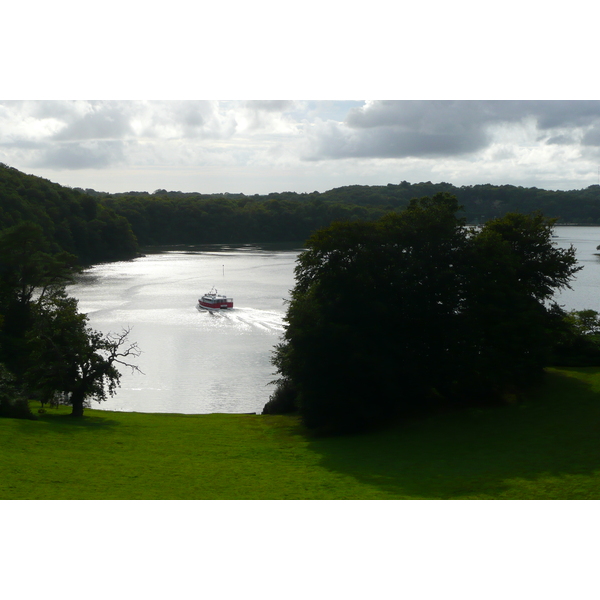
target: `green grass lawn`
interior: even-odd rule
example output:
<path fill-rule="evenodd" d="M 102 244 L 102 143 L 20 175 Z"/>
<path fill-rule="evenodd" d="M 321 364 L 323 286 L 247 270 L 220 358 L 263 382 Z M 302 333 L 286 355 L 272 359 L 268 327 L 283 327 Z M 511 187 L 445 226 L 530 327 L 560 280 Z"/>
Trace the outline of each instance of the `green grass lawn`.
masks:
<path fill-rule="evenodd" d="M 425 418 L 414 418 L 384 431 L 345 437 L 313 438 L 305 434 L 294 417 L 214 414 L 210 415 L 144 414 L 87 410 L 84 420 L 71 420 L 65 408 L 50 410 L 36 421 L 0 419 L 0 499 L 600 499 L 600 369 L 596 368 L 549 370 L 544 386 L 518 404 L 438 414 Z"/>

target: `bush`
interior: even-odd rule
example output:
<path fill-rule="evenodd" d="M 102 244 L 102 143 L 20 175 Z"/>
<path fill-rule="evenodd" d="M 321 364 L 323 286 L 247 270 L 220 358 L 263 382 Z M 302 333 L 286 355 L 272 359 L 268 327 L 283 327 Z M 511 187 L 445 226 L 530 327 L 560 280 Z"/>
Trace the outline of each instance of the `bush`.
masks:
<path fill-rule="evenodd" d="M 297 392 L 291 381 L 286 379 L 283 379 L 277 382 L 277 387 L 263 408 L 262 414 L 279 415 L 293 413 L 297 411 Z"/>
<path fill-rule="evenodd" d="M 20 389 L 16 384 L 14 375 L 0 362 L 0 417 L 31 419 L 36 419 L 30 409 L 28 401 Z"/>
<path fill-rule="evenodd" d="M 4 398 L 0 398 L 0 417 L 27 419 L 35 420 L 36 418 L 31 411 L 27 399 L 20 397 L 12 399 Z"/>
<path fill-rule="evenodd" d="M 552 364 L 556 366 L 576 366 L 580 367 L 595 366 L 600 366 L 600 314 L 592 309 L 579 311 L 573 310 L 565 314 L 562 320 L 562 326 L 553 349 Z"/>

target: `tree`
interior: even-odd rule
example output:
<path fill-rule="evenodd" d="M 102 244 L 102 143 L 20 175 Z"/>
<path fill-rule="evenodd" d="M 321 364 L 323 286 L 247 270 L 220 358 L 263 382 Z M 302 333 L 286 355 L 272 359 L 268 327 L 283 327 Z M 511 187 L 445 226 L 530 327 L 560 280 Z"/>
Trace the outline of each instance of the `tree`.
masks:
<path fill-rule="evenodd" d="M 50 245 L 40 226 L 30 222 L 23 222 L 0 233 L 0 297 L 5 305 L 14 302 L 23 305 L 30 303 L 35 292 L 39 301 L 63 288 L 65 284 L 71 281 L 73 274 L 78 271 L 76 257 L 64 251 L 52 254 Z"/>
<path fill-rule="evenodd" d="M 560 250 L 551 244 L 551 222 L 538 215 L 512 215 L 490 222 L 479 231 L 470 230 L 456 214 L 459 209 L 456 198 L 445 193 L 412 201 L 403 213 L 387 215 L 376 222 L 337 223 L 312 235 L 298 261 L 283 341 L 275 350 L 273 361 L 286 388 L 297 390 L 296 402 L 306 426 L 323 431 L 358 431 L 395 415 L 421 409 L 437 402 L 455 403 L 501 394 L 517 386 L 544 367 L 551 330 L 557 321 L 556 309 L 545 305 L 555 290 L 565 286 L 577 270 L 574 249 Z"/>
<path fill-rule="evenodd" d="M 0 230 L 4 230 L 21 222 L 26 221 L 39 225 L 50 242 L 64 250 L 76 255 L 83 264 L 105 260 L 132 258 L 137 252 L 137 242 L 128 222 L 111 211 L 101 202 L 98 192 L 93 197 L 85 193 L 50 182 L 44 179 L 20 172 L 16 169 L 0 164 Z M 101 221 L 104 238 L 99 238 L 92 235 L 98 226 L 97 218 Z"/>
<path fill-rule="evenodd" d="M 578 311 L 574 309 L 563 315 L 562 326 L 559 330 L 553 349 L 552 364 L 563 366 L 600 366 L 600 314 L 596 311 L 587 309 Z"/>
<path fill-rule="evenodd" d="M 586 309 L 584 310 L 572 310 L 568 312 L 565 319 L 575 332 L 581 335 L 592 335 L 596 336 L 600 334 L 600 313 L 591 309 Z"/>
<path fill-rule="evenodd" d="M 128 343 L 127 338 L 131 330 L 125 329 L 119 334 L 109 334 L 105 336 L 87 326 L 88 317 L 78 312 L 76 299 L 63 295 L 37 308 L 35 325 L 28 337 L 30 366 L 26 374 L 27 383 L 46 399 L 57 393 L 65 394 L 72 407 L 72 416 L 79 417 L 83 416 L 86 400 L 102 401 L 116 392 L 121 376 L 117 366 L 125 366 L 139 372 L 139 368 L 129 361 L 141 355 L 137 343 Z"/>
<path fill-rule="evenodd" d="M 0 362 L 0 417 L 6 417 L 32 419 L 34 418 L 29 408 L 27 398 L 23 395 L 23 391 L 21 387 L 17 385 L 15 376 Z"/>
<path fill-rule="evenodd" d="M 88 318 L 77 311 L 77 301 L 66 294 L 65 285 L 79 269 L 75 265 L 75 257 L 64 252 L 53 253 L 51 245 L 39 226 L 32 223 L 24 222 L 0 233 L 0 362 L 4 362 L 11 377 L 4 379 L 11 382 L 14 390 L 48 399 L 58 393 L 65 394 L 73 405 L 73 416 L 82 416 L 85 400 L 93 398 L 100 401 L 113 394 L 120 381 L 119 365 L 137 369 L 129 360 L 140 355 L 137 345 L 126 342 L 129 330 L 105 336 L 88 327 Z"/>
<path fill-rule="evenodd" d="M 32 306 L 41 304 L 63 293 L 65 284 L 71 281 L 74 274 L 79 271 L 75 257 L 65 252 L 52 253 L 52 249 L 40 226 L 29 222 L 24 222 L 0 232 L 0 316 L 0 358 L 19 378 L 24 370 L 23 362 L 25 355 L 23 344 L 26 333 L 32 325 Z"/>
<path fill-rule="evenodd" d="M 461 377 L 461 390 L 464 396 L 497 397 L 512 389 L 521 388 L 529 382 L 551 362 L 555 340 L 562 328 L 564 312 L 551 301 L 556 290 L 567 287 L 574 274 L 583 267 L 576 266 L 575 249 L 558 249 L 552 242 L 553 219 L 545 219 L 539 212 L 528 215 L 509 213 L 503 217 L 488 221 L 481 229 L 471 235 L 462 263 L 464 272 L 463 299 L 457 316 L 462 344 L 455 367 L 456 375 Z"/>

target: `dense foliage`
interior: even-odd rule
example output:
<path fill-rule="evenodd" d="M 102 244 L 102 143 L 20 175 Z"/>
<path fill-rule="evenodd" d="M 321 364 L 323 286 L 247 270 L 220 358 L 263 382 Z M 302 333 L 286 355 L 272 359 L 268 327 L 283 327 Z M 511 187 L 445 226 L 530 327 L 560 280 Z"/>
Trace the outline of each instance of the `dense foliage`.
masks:
<path fill-rule="evenodd" d="M 583 310 L 570 310 L 563 319 L 563 327 L 558 331 L 553 350 L 552 364 L 558 366 L 568 366 L 587 367 L 600 365 L 600 314 L 596 311 L 589 309 Z"/>
<path fill-rule="evenodd" d="M 600 224 L 600 185 L 592 185 L 583 189 L 565 191 L 555 190 L 546 190 L 534 187 L 529 188 L 520 186 L 484 184 L 457 186 L 444 182 L 439 183 L 425 182 L 411 184 L 405 181 L 398 184 L 388 184 L 384 186 L 347 186 L 325 192 L 321 197 L 324 201 L 350 202 L 360 205 L 370 205 L 387 206 L 391 208 L 402 208 L 407 206 L 411 199 L 434 195 L 438 193 L 449 193 L 455 196 L 464 210 L 464 217 L 468 223 L 477 224 L 499 217 L 511 212 L 529 213 L 533 211 L 540 211 L 548 217 L 559 219 L 559 224 L 575 223 L 585 225 L 593 225 Z"/>
<path fill-rule="evenodd" d="M 272 194 L 267 197 L 246 197 L 242 195 L 221 194 L 212 196 L 204 196 L 199 194 L 159 195 L 138 194 L 134 195 L 117 195 L 102 200 L 105 204 L 129 221 L 140 244 L 144 246 L 151 245 L 223 243 L 282 242 L 302 242 L 316 230 L 338 220 L 373 220 L 383 215 L 387 211 L 381 207 L 358 206 L 336 202 L 322 202 L 317 195 Z"/>
<path fill-rule="evenodd" d="M 501 397 L 524 386 L 550 362 L 554 332 L 563 327 L 564 313 L 549 302 L 556 290 L 566 286 L 577 269 L 574 249 L 562 250 L 551 244 L 552 221 L 539 215 L 510 214 L 488 222 L 479 230 L 470 229 L 457 217 L 458 203 L 449 193 L 412 201 L 404 212 L 388 214 L 376 222 L 339 222 L 314 234 L 307 242 L 307 250 L 300 255 L 296 269 L 296 282 L 286 317 L 287 325 L 283 340 L 273 357 L 284 387 L 295 390 L 297 404 L 306 426 L 323 431 L 355 431 L 397 415 L 441 403 L 454 404 Z"/>
<path fill-rule="evenodd" d="M 103 204 L 95 197 L 51 182 L 42 178 L 25 174 L 15 169 L 0 163 L 0 231 L 23 222 L 35 223 L 40 226 L 51 247 L 51 251 L 63 250 L 76 256 L 81 264 L 130 258 L 136 255 L 137 243 L 128 221 Z"/>
<path fill-rule="evenodd" d="M 445 192 L 454 194 L 464 207 L 466 220 L 470 223 L 481 223 L 509 212 L 528 212 L 539 209 L 549 216 L 560 218 L 562 223 L 571 222 L 586 224 L 600 223 L 600 186 L 591 186 L 585 190 L 562 192 L 512 186 L 481 185 L 456 187 L 447 183 L 433 184 L 429 182 L 416 184 L 402 183 L 397 185 L 375 186 L 349 186 L 333 189 L 323 193 L 299 193 L 288 192 L 249 196 L 242 194 L 208 194 L 157 191 L 152 194 L 142 192 L 108 195 L 86 190 L 101 198 L 103 204 L 128 220 L 141 245 L 303 241 L 318 229 L 340 220 L 376 220 L 388 212 L 403 210 L 413 198 Z"/>
<path fill-rule="evenodd" d="M 554 191 L 508 185 L 491 185 L 457 186 L 443 182 L 400 183 L 375 186 L 354 185 L 341 187 L 324 192 L 301 193 L 289 192 L 248 195 L 241 193 L 201 194 L 160 189 L 151 194 L 147 192 L 105 193 L 90 189 L 64 187 L 0 164 L 0 230 L 23 221 L 38 223 L 54 246 L 75 255 L 82 264 L 133 257 L 137 252 L 137 242 L 144 246 L 178 244 L 274 242 L 302 242 L 317 230 L 339 220 L 376 220 L 386 213 L 404 210 L 412 199 L 447 192 L 457 197 L 468 223 L 482 223 L 510 212 L 528 213 L 537 209 L 563 223 L 600 224 L 600 186 L 594 185 L 582 190 Z"/>
<path fill-rule="evenodd" d="M 41 226 L 28 222 L 23 222 L 0 232 L 0 416 L 28 416 L 26 399 L 34 397 L 45 403 L 61 398 L 71 405 L 73 416 L 82 416 L 86 401 L 90 399 L 102 400 L 114 393 L 120 378 L 117 364 L 130 366 L 127 357 L 139 355 L 136 344 L 126 347 L 127 330 L 121 334 L 104 336 L 87 326 L 88 317 L 78 312 L 77 301 L 66 294 L 65 285 L 77 270 L 75 257 L 64 252 L 56 254 L 49 252 L 53 244 L 44 236 Z"/>
<path fill-rule="evenodd" d="M 568 191 L 552 191 L 508 185 L 495 186 L 490 184 L 458 187 L 444 182 L 435 184 L 428 182 L 412 184 L 404 182 L 382 186 L 353 185 L 337 188 L 324 192 L 301 193 L 287 192 L 264 195 L 186 193 L 162 190 L 157 190 L 152 194 L 144 192 L 132 192 L 120 194 L 101 194 L 92 190 L 85 191 L 129 221 L 141 245 L 159 244 L 303 241 L 318 229 L 338 220 L 375 220 L 387 212 L 404 210 L 412 199 L 443 193 L 454 194 L 464 209 L 464 216 L 468 223 L 478 224 L 511 212 L 527 213 L 538 210 L 562 223 L 600 224 L 600 186 L 592 185 L 585 189 Z"/>

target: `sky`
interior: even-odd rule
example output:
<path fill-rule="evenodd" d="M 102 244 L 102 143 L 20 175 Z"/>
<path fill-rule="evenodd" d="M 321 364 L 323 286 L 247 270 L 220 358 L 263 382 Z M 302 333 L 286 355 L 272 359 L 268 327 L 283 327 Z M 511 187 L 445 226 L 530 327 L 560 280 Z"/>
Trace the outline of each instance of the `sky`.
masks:
<path fill-rule="evenodd" d="M 64 185 L 110 192 L 169 190 L 192 192 L 256 194 L 323 191 L 341 186 L 430 181 L 457 185 L 508 184 L 554 189 L 581 189 L 600 182 L 600 104 L 596 79 L 596 26 L 586 2 L 573 0 L 565 10 L 541 10 L 538 2 L 507 0 L 501 7 L 459 0 L 451 4 L 433 1 L 395 8 L 382 0 L 352 5 L 312 0 L 285 8 L 271 0 L 193 6 L 181 0 L 172 0 L 167 10 L 151 10 L 136 0 L 107 0 L 101 9 L 82 13 L 72 0 L 58 0 L 54 3 L 10 3 L 3 20 L 16 26 L 5 28 L 0 44 L 5 59 L 0 87 L 0 162 Z"/>
<path fill-rule="evenodd" d="M 489 183 L 534 186 L 546 189 L 579 189 L 598 183 L 600 162 L 600 100 L 263 100 L 148 100 L 52 100 L 0 101 L 0 162 L 65 185 L 109 192 L 169 190 L 209 193 L 221 192 L 253 194 L 288 191 L 302 192 L 323 191 L 345 185 L 382 185 L 401 182 L 446 181 L 458 186 Z"/>

